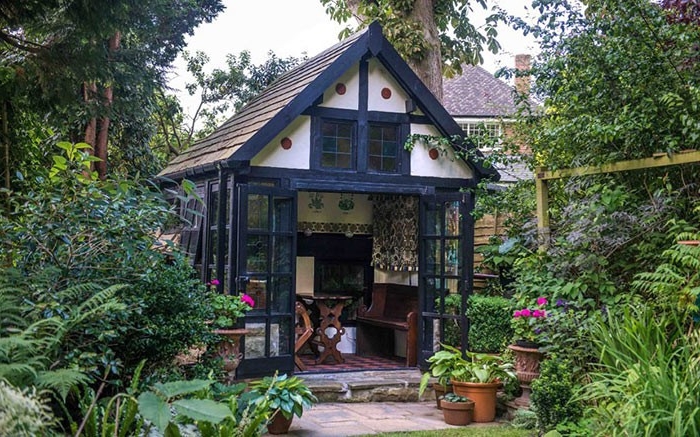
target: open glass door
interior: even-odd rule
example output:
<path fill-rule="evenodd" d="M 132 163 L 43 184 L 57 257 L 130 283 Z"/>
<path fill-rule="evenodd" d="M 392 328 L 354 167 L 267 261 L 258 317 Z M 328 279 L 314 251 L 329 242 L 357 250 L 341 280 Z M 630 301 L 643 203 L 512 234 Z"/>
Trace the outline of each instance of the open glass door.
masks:
<path fill-rule="evenodd" d="M 421 197 L 420 216 L 419 268 L 419 292 L 421 315 L 419 323 L 420 347 L 419 366 L 426 367 L 425 360 L 440 349 L 440 343 L 449 343 L 464 350 L 468 349 L 467 338 L 468 324 L 465 314 L 466 302 L 472 291 L 473 248 L 473 220 L 470 214 L 472 207 L 472 195 L 468 193 L 445 193 Z M 446 300 L 460 300 L 461 311 L 456 314 L 449 312 L 446 307 Z"/>
<path fill-rule="evenodd" d="M 268 186 L 238 185 L 238 260 L 236 281 L 238 292 L 250 295 L 255 301 L 255 307 L 245 316 L 245 327 L 248 331 L 243 340 L 244 358 L 237 370 L 238 379 L 270 375 L 277 371 L 291 374 L 294 367 L 293 361 L 296 242 L 296 192 Z"/>

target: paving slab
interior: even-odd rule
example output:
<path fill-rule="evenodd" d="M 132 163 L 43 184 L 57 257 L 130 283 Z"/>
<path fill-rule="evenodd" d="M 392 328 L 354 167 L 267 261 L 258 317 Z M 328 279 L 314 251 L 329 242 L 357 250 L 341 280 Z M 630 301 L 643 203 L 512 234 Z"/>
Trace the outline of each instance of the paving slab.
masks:
<path fill-rule="evenodd" d="M 301 418 L 295 417 L 288 435 L 302 437 L 339 437 L 376 434 L 383 432 L 418 431 L 447 429 L 454 427 L 444 423 L 442 412 L 436 409 L 434 402 L 369 402 L 367 403 L 322 403 L 306 410 Z"/>

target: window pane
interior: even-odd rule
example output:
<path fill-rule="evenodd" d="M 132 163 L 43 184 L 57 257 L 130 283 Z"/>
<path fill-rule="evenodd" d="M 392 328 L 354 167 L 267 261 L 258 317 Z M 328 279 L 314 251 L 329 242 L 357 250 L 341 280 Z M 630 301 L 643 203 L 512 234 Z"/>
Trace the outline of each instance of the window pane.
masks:
<path fill-rule="evenodd" d="M 268 241 L 266 236 L 249 236 L 247 243 L 247 251 L 246 268 L 248 273 L 262 273 L 267 272 L 268 254 L 269 250 L 268 245 Z"/>
<path fill-rule="evenodd" d="M 249 195 L 248 206 L 248 229 L 254 230 L 264 230 L 268 228 L 268 197 L 264 195 Z"/>
<path fill-rule="evenodd" d="M 369 147 L 368 166 L 370 170 L 384 172 L 396 172 L 398 169 L 398 155 L 399 151 L 398 142 L 398 126 L 389 126 L 369 125 L 369 132 L 370 140 Z"/>
<path fill-rule="evenodd" d="M 322 149 L 321 166 L 328 168 L 353 168 L 352 162 L 353 148 L 353 123 L 333 122 L 324 121 L 321 130 L 322 136 L 321 145 Z"/>
<path fill-rule="evenodd" d="M 339 155 L 338 157 L 337 155 L 337 160 L 336 167 L 339 168 L 351 168 L 351 156 L 349 155 Z"/>

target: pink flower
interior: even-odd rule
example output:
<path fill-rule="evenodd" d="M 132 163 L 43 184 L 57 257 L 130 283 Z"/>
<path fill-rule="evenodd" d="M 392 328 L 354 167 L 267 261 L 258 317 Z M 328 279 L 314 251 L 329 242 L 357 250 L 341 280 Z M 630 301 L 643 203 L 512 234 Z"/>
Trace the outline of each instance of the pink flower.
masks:
<path fill-rule="evenodd" d="M 526 317 L 530 317 L 532 314 L 530 309 L 526 308 L 521 310 L 521 316 Z"/>
<path fill-rule="evenodd" d="M 212 279 L 210 283 L 210 284 L 214 286 L 218 286 L 220 283 L 221 282 L 217 279 Z"/>
<path fill-rule="evenodd" d="M 542 306 L 546 305 L 548 301 L 547 300 L 545 297 L 539 297 L 537 300 L 537 304 L 538 306 Z"/>
<path fill-rule="evenodd" d="M 534 310 L 532 315 L 533 315 L 534 318 L 546 317 L 546 315 L 545 311 L 537 309 L 535 310 Z"/>
<path fill-rule="evenodd" d="M 254 308 L 255 303 L 254 299 L 250 296 L 246 294 L 242 294 L 240 300 L 252 308 L 253 306 Z"/>
<path fill-rule="evenodd" d="M 515 312 L 514 310 L 513 317 L 521 317 L 521 315 L 522 315 L 520 310 L 516 310 Z"/>

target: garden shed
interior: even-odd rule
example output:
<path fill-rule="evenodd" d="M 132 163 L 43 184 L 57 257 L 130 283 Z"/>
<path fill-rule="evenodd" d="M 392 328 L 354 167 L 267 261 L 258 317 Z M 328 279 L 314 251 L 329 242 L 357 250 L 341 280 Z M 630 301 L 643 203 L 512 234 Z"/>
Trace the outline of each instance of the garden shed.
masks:
<path fill-rule="evenodd" d="M 418 306 L 416 339 L 396 341 L 394 353 L 401 355 L 415 345 L 419 364 L 432 355 L 444 332 L 445 320 L 456 317 L 444 313 L 444 296 L 448 293 L 471 294 L 473 281 L 473 195 L 466 190 L 485 178 L 498 179 L 498 172 L 481 164 L 479 152 L 461 141 L 437 142 L 430 138 L 459 138 L 463 131 L 389 43 L 376 22 L 283 75 L 233 117 L 169 163 L 160 175 L 167 181 L 191 180 L 204 201 L 181 206 L 190 225 L 182 231 L 181 242 L 206 283 L 216 278 L 220 292 L 250 294 L 257 303 L 242 322 L 248 331 L 243 342 L 244 359 L 237 371 L 239 378 L 294 371 L 295 306 L 297 299 L 348 298 L 343 321 L 350 332 L 358 305 L 370 305 L 375 284 L 395 284 L 416 292 Z M 462 332 L 462 344 L 466 346 L 466 332 Z"/>

